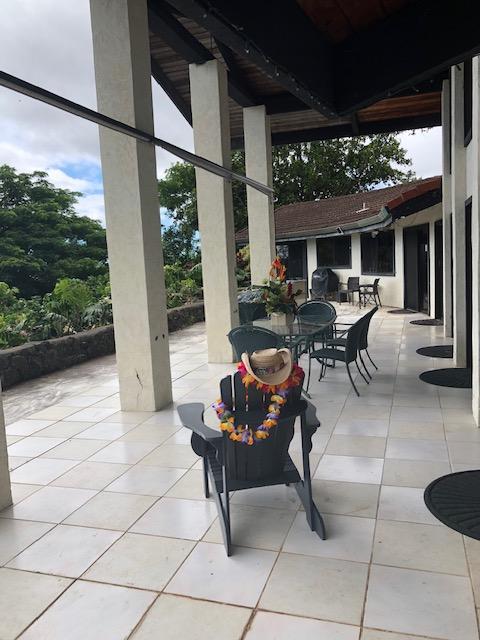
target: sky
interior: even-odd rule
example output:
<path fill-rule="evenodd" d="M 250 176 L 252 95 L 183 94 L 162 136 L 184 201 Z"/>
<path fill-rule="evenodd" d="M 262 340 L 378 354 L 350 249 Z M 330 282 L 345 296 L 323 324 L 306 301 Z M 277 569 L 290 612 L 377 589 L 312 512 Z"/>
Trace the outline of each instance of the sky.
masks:
<path fill-rule="evenodd" d="M 0 0 L 0 69 L 90 108 L 96 109 L 92 43 L 88 0 Z M 48 172 L 50 181 L 58 187 L 70 189 L 84 193 L 76 207 L 79 213 L 104 222 L 104 209 L 98 133 L 96 125 L 0 86 L 0 164 L 7 164 L 23 172 L 42 170 Z M 152 81 L 155 135 L 193 152 L 193 137 L 191 128 L 159 86 Z M 426 131 L 400 134 L 401 141 L 413 163 L 412 167 L 419 178 L 441 174 L 441 136 L 440 127 Z M 157 173 L 160 178 L 176 158 L 157 148 Z"/>

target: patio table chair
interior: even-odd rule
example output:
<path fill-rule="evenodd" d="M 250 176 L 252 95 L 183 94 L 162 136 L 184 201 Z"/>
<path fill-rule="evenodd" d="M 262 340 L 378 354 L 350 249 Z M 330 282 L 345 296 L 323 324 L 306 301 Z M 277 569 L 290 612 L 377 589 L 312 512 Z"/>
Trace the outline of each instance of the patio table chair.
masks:
<path fill-rule="evenodd" d="M 379 310 L 377 306 L 362 317 L 365 321 L 362 331 L 359 338 L 358 353 L 359 358 L 362 365 L 370 380 L 372 377 L 366 366 L 362 356 L 362 352 L 363 350 L 376 371 L 378 368 L 370 356 L 368 350 L 368 337 L 370 322 L 374 314 Z M 335 347 L 339 347 L 346 348 L 347 338 L 341 335 L 330 340 L 327 340 L 326 346 Z M 337 326 L 354 326 L 351 324 L 349 325 L 345 323 L 337 323 Z M 345 329 L 342 333 L 345 334 L 349 330 Z"/>
<path fill-rule="evenodd" d="M 367 302 L 373 302 L 374 305 L 381 307 L 381 302 L 379 294 L 378 285 L 380 278 L 375 278 L 373 284 L 361 284 L 359 293 L 360 297 L 360 305 L 366 306 Z"/>
<path fill-rule="evenodd" d="M 252 353 L 257 350 L 272 348 L 280 348 L 284 346 L 282 338 L 278 335 L 266 328 L 247 325 L 242 325 L 232 329 L 227 336 L 234 350 L 236 359 L 240 360 L 242 353 Z"/>
<path fill-rule="evenodd" d="M 324 346 L 326 340 L 334 336 L 333 323 L 337 316 L 335 307 L 327 301 L 314 300 L 306 302 L 298 307 L 297 312 L 297 317 L 308 322 L 308 319 L 324 322 L 333 322 L 328 328 L 321 331 L 308 338 L 301 338 L 295 346 L 296 350 L 296 361 L 302 354 L 309 353 L 315 349 L 315 342 L 320 340 Z M 309 356 L 307 382 L 307 393 L 310 380 L 311 368 L 311 360 Z"/>
<path fill-rule="evenodd" d="M 347 281 L 347 290 L 348 300 L 351 304 L 355 304 L 355 293 L 358 293 L 359 297 L 359 307 L 360 305 L 360 277 L 349 277 Z"/>
<path fill-rule="evenodd" d="M 368 385 L 369 381 L 362 372 L 358 364 L 357 359 L 362 333 L 365 329 L 366 323 L 366 316 L 363 316 L 349 328 L 346 334 L 344 349 L 337 346 L 328 346 L 310 353 L 310 358 L 315 359 L 320 363 L 321 367 L 319 382 L 325 375 L 328 361 L 345 363 L 350 382 L 357 396 L 361 396 L 353 380 L 350 369 L 350 364 L 355 363 L 358 371 Z"/>
<path fill-rule="evenodd" d="M 230 505 L 230 492 L 267 486 L 282 485 L 293 485 L 304 507 L 306 518 L 311 530 L 316 532 L 320 538 L 325 539 L 326 535 L 323 520 L 313 500 L 309 456 L 312 446 L 312 437 L 320 425 L 314 405 L 301 398 L 302 383 L 291 391 L 283 408 L 276 427 L 271 429 L 268 438 L 256 442 L 251 446 L 230 440 L 228 433 L 218 431 L 207 426 L 203 418 L 205 407 L 200 403 L 183 404 L 177 408 L 183 426 L 192 430 L 191 444 L 194 451 L 203 458 L 205 496 L 209 498 L 211 490 L 216 502 L 224 544 L 228 557 L 232 552 Z M 253 385 L 246 390 L 241 378 L 241 374 L 237 372 L 234 376 L 227 376 L 220 383 L 221 400 L 234 415 L 235 424 L 256 427 L 264 417 L 270 403 L 271 394 L 265 394 Z M 294 434 L 294 423 L 300 416 L 303 469 L 303 478 L 288 453 L 289 446 Z"/>

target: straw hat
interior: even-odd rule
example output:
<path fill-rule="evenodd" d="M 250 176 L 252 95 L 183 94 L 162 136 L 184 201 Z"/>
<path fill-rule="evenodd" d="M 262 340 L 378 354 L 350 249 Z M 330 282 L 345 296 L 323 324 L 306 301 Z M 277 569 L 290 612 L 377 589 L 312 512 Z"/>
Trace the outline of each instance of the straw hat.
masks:
<path fill-rule="evenodd" d="M 259 382 L 266 385 L 279 385 L 286 381 L 290 374 L 292 369 L 292 357 L 289 349 L 285 348 L 278 349 L 270 348 L 256 351 L 251 354 L 243 353 L 241 357 L 243 363 L 248 373 L 254 377 Z"/>

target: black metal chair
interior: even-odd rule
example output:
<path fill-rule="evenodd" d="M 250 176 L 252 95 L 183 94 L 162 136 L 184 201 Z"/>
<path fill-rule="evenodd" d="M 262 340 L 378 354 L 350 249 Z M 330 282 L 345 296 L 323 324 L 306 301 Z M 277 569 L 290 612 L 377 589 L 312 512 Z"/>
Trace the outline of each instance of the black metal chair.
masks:
<path fill-rule="evenodd" d="M 292 389 L 283 408 L 277 426 L 270 429 L 268 438 L 256 442 L 252 446 L 232 441 L 226 432 L 221 432 L 206 426 L 203 419 L 204 405 L 200 403 L 180 405 L 177 410 L 183 426 L 192 430 L 191 444 L 194 451 L 203 458 L 205 496 L 209 497 L 211 490 L 216 501 L 225 548 L 229 557 L 232 552 L 229 492 L 266 486 L 281 485 L 293 485 L 304 507 L 306 518 L 311 530 L 316 532 L 322 539 L 326 538 L 324 523 L 312 497 L 312 492 L 309 457 L 312 446 L 312 437 L 320 425 L 314 405 L 301 398 L 301 385 Z M 256 427 L 264 418 L 269 406 L 271 394 L 265 394 L 252 385 L 246 390 L 242 382 L 240 373 L 223 378 L 220 384 L 221 397 L 227 408 L 233 412 L 235 424 Z M 303 479 L 288 453 L 289 446 L 294 434 L 295 419 L 300 415 L 303 465 Z"/>
<path fill-rule="evenodd" d="M 333 324 L 337 316 L 335 307 L 327 301 L 314 300 L 306 302 L 298 307 L 297 312 L 297 317 L 308 322 L 308 318 L 323 322 L 331 322 L 332 324 L 326 329 L 319 332 L 308 338 L 298 342 L 295 346 L 297 350 L 295 359 L 298 360 L 300 356 L 305 353 L 309 353 L 314 350 L 316 341 L 321 340 L 322 344 L 325 345 L 325 341 L 333 337 L 334 332 Z M 307 383 L 307 394 L 310 381 L 311 367 L 311 360 L 309 356 Z"/>
<path fill-rule="evenodd" d="M 239 360 L 242 354 L 246 352 L 250 354 L 257 350 L 271 348 L 279 348 L 284 346 L 282 337 L 265 328 L 248 325 L 242 325 L 231 330 L 228 334 L 228 338 L 233 347 L 235 353 L 235 357 Z"/>
<path fill-rule="evenodd" d="M 358 355 L 361 363 L 370 380 L 372 377 L 368 370 L 362 357 L 362 351 L 365 351 L 368 358 L 376 370 L 378 370 L 378 368 L 371 358 L 368 351 L 368 338 L 370 322 L 374 314 L 378 311 L 378 307 L 375 307 L 361 318 L 365 321 L 363 328 L 363 330 L 360 335 L 358 349 Z M 327 341 L 326 346 L 346 348 L 347 338 L 340 336 Z M 354 326 L 352 325 L 343 324 L 343 326 Z M 347 331 L 346 329 L 343 333 Z"/>
<path fill-rule="evenodd" d="M 379 294 L 378 285 L 380 278 L 375 278 L 373 284 L 364 284 L 360 285 L 360 302 L 365 308 L 367 302 L 371 302 L 375 305 L 381 307 L 381 302 Z"/>
<path fill-rule="evenodd" d="M 348 300 L 351 304 L 355 304 L 355 293 L 358 293 L 359 297 L 359 307 L 360 305 L 360 277 L 349 277 L 347 281 L 347 290 Z"/>
<path fill-rule="evenodd" d="M 344 362 L 346 366 L 347 371 L 350 382 L 357 396 L 361 396 L 357 388 L 354 383 L 349 366 L 354 361 L 358 371 L 368 385 L 369 381 L 362 372 L 358 364 L 357 359 L 362 333 L 365 329 L 367 319 L 363 316 L 349 328 L 346 334 L 344 349 L 332 346 L 328 346 L 310 353 L 310 358 L 316 359 L 321 365 L 319 380 L 323 378 L 325 374 L 328 360 L 335 362 Z"/>

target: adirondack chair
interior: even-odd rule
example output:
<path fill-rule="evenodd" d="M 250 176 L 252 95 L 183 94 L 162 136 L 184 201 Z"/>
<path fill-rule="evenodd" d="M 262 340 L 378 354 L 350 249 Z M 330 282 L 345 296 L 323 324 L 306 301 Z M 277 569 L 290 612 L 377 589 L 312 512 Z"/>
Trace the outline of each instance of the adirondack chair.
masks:
<path fill-rule="evenodd" d="M 194 451 L 203 458 L 205 496 L 209 498 L 211 490 L 216 502 L 225 547 L 228 557 L 232 552 L 229 494 L 233 491 L 276 485 L 293 485 L 305 509 L 306 518 L 311 530 L 316 532 L 324 540 L 326 536 L 323 520 L 312 498 L 312 492 L 309 457 L 312 446 L 312 437 L 320 425 L 314 405 L 301 398 L 302 383 L 291 390 L 276 427 L 272 428 L 268 438 L 256 442 L 251 446 L 230 440 L 226 432 L 212 429 L 205 424 L 203 418 L 205 408 L 202 403 L 183 404 L 177 408 L 183 426 L 192 430 L 191 444 Z M 233 412 L 236 424 L 256 426 L 265 418 L 271 394 L 265 394 L 253 385 L 246 390 L 242 382 L 240 373 L 221 379 L 220 388 L 221 398 L 229 410 Z M 296 417 L 300 417 L 303 465 L 303 479 L 288 453 L 289 446 L 294 434 L 294 426 Z"/>

